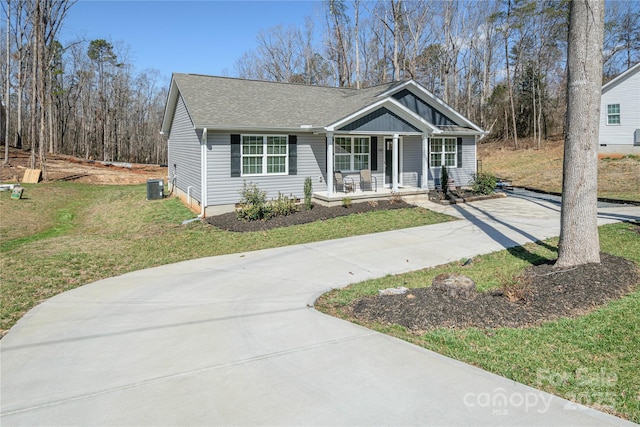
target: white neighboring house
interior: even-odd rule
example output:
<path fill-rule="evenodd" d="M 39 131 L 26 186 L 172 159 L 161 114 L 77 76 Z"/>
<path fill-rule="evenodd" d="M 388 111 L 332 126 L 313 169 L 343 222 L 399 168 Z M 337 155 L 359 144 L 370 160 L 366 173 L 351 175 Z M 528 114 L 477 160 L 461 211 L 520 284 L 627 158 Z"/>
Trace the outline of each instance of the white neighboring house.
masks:
<path fill-rule="evenodd" d="M 599 153 L 601 157 L 612 155 L 640 155 L 640 62 L 606 84 L 602 88 L 599 134 Z"/>

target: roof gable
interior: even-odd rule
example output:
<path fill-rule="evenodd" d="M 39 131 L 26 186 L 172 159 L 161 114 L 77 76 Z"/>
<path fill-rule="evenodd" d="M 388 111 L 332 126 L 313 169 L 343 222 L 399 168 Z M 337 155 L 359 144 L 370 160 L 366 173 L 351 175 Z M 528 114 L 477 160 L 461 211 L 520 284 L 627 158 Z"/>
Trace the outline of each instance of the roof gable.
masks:
<path fill-rule="evenodd" d="M 640 62 L 619 75 L 607 83 L 602 87 L 602 93 L 605 93 L 615 87 L 627 80 L 633 75 L 640 72 Z"/>
<path fill-rule="evenodd" d="M 163 133 L 170 130 L 178 97 L 182 97 L 195 128 L 234 130 L 292 131 L 299 130 L 311 131 L 339 129 L 343 131 L 382 131 L 385 125 L 391 126 L 386 132 L 439 132 L 437 125 L 459 126 L 468 132 L 483 133 L 480 129 L 413 81 L 388 83 L 378 86 L 360 89 L 325 87 L 187 74 L 173 74 L 162 126 Z"/>
<path fill-rule="evenodd" d="M 437 126 L 452 125 L 458 124 L 444 114 L 417 96 L 412 92 L 406 88 L 405 88 L 400 91 L 393 94 L 393 98 L 412 111 Z"/>
<path fill-rule="evenodd" d="M 385 107 L 381 107 L 371 112 L 364 116 L 357 119 L 338 129 L 339 131 L 384 132 L 401 132 L 403 133 L 412 132 L 420 133 L 421 130 L 409 122 Z"/>
<path fill-rule="evenodd" d="M 432 123 L 437 126 L 444 129 L 445 127 L 468 128 L 467 131 L 478 134 L 484 134 L 484 131 L 470 120 L 454 109 L 417 82 L 413 80 L 409 80 L 398 86 L 390 88 L 387 92 L 381 94 L 380 96 L 397 96 L 403 98 L 407 96 L 406 92 L 407 90 L 423 104 L 429 108 L 423 111 L 433 116 L 424 118 L 430 121 L 433 117 L 434 120 L 443 120 L 448 123 Z M 411 97 L 404 100 L 411 104 Z M 413 104 L 417 109 L 418 105 Z M 431 113 L 432 109 L 436 113 Z"/>

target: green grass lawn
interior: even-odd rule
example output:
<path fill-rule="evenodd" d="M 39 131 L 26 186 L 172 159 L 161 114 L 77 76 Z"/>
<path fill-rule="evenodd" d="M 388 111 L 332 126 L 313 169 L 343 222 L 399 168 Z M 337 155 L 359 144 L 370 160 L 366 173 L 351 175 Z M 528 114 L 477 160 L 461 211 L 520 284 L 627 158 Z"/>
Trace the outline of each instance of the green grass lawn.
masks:
<path fill-rule="evenodd" d="M 511 179 L 514 185 L 519 186 L 531 187 L 554 192 L 562 192 L 563 140 L 544 141 L 541 150 L 534 149 L 535 144 L 529 139 L 519 140 L 521 146 L 527 148 L 516 150 L 512 150 L 513 141 L 503 142 L 496 141 L 478 144 L 478 157 L 481 161 L 483 171 L 494 174 L 499 177 Z M 640 157 L 631 155 L 621 158 L 603 158 L 598 161 L 598 197 L 636 201 L 640 201 Z"/>
<path fill-rule="evenodd" d="M 7 330 L 27 311 L 42 301 L 61 292 L 101 279 L 148 267 L 201 257 L 291 245 L 448 221 L 452 218 L 421 209 L 410 209 L 354 215 L 316 223 L 256 233 L 230 233 L 196 221 L 184 227 L 180 222 L 195 216 L 175 198 L 147 202 L 145 186 L 94 186 L 70 183 L 25 185 L 25 200 L 11 200 L 9 192 L 0 193 L 1 318 L 0 329 Z M 535 328 L 486 330 L 470 329 L 459 331 L 439 329 L 417 336 L 397 326 L 372 325 L 368 326 L 515 380 L 640 422 L 640 302 L 640 290 L 584 317 L 551 322 Z M 557 239 L 481 256 L 465 272 L 477 282 L 481 291 L 496 287 L 531 264 L 555 258 Z M 455 271 L 459 262 L 441 267 L 368 281 L 326 295 L 318 304 L 334 314 L 339 313 L 339 307 L 362 295 L 376 293 L 377 289 L 397 286 L 418 287 L 430 283 L 433 276 L 445 271 Z M 601 250 L 640 262 L 640 237 L 630 224 L 615 224 L 600 228 Z"/>
<path fill-rule="evenodd" d="M 2 261 L 2 288 L 0 310 L 0 330 L 7 330 L 27 311 L 42 301 L 63 291 L 104 278 L 149 267 L 202 257 L 292 245 L 436 223 L 454 219 L 421 208 L 371 212 L 286 228 L 254 233 L 235 233 L 224 231 L 198 221 L 182 226 L 181 221 L 195 217 L 179 200 L 172 198 L 147 202 L 145 186 L 97 186 L 69 183 L 25 185 L 24 200 L 10 200 L 10 192 L 0 192 L 0 254 Z"/>
<path fill-rule="evenodd" d="M 459 330 L 440 328 L 417 335 L 398 325 L 364 324 L 365 326 L 408 341 L 439 353 L 471 364 L 514 380 L 640 423 L 640 293 L 640 289 L 583 317 L 549 322 L 537 327 L 516 329 L 504 328 L 485 330 L 474 328 Z M 464 274 L 475 280 L 480 291 L 498 287 L 528 266 L 556 258 L 557 239 L 550 239 L 541 244 L 527 244 L 516 252 L 506 250 L 476 257 L 471 266 L 465 268 Z M 357 298 L 377 293 L 378 289 L 399 286 L 411 288 L 427 286 L 438 273 L 459 271 L 460 261 L 438 267 L 359 283 L 324 295 L 316 304 L 317 308 L 328 313 L 354 321 L 343 308 Z M 633 260 L 640 265 L 640 236 L 635 225 L 620 223 L 600 227 L 601 250 Z"/>

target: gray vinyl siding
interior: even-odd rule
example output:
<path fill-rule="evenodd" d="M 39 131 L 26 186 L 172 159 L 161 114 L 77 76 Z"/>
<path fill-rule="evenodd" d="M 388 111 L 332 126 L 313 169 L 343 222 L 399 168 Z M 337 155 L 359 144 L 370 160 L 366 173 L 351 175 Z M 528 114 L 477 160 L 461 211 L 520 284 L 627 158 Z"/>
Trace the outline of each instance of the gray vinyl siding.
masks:
<path fill-rule="evenodd" d="M 240 193 L 244 181 L 257 184 L 261 190 L 266 191 L 268 199 L 277 198 L 279 192 L 287 196 L 293 195 L 299 199 L 304 199 L 304 181 L 306 177 L 312 177 L 313 191 L 326 191 L 326 175 L 325 171 L 326 159 L 326 139 L 324 135 L 301 134 L 297 136 L 297 175 L 286 175 L 235 177 L 231 178 L 230 147 L 230 133 L 208 133 L 207 147 L 207 176 L 208 206 L 214 206 L 236 204 L 240 199 Z"/>
<path fill-rule="evenodd" d="M 176 107 L 174 117 L 168 139 L 168 173 L 170 182 L 185 193 L 189 193 L 195 200 L 201 201 L 201 166 L 200 162 L 201 152 L 201 142 L 200 144 L 201 131 L 194 130 L 193 124 L 181 96 L 179 98 Z"/>
<path fill-rule="evenodd" d="M 402 178 L 401 182 L 403 186 L 420 187 L 422 171 L 422 137 L 418 136 L 407 136 L 403 138 Z"/>
<path fill-rule="evenodd" d="M 456 186 L 468 186 L 473 178 L 473 176 L 476 172 L 476 145 L 474 136 L 462 136 L 462 168 L 452 167 L 448 167 L 448 173 L 450 178 L 454 179 Z M 441 167 L 429 167 L 429 182 L 428 188 L 433 189 L 438 185 L 440 185 Z M 442 135 L 446 137 L 450 135 Z"/>

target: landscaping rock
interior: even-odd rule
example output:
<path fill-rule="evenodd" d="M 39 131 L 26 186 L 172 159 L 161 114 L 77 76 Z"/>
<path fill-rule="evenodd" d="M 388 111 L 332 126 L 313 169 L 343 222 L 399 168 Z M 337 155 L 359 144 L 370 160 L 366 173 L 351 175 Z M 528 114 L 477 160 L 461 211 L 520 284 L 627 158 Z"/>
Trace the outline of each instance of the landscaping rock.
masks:
<path fill-rule="evenodd" d="M 450 297 L 458 299 L 473 299 L 477 295 L 475 282 L 469 277 L 456 273 L 444 273 L 435 277 L 432 282 L 432 287 L 434 290 L 438 290 L 448 294 Z"/>
<path fill-rule="evenodd" d="M 382 289 L 383 290 L 378 290 L 378 295 L 382 296 L 395 295 L 400 295 L 405 293 L 409 290 L 405 287 L 399 286 L 401 287 Z"/>

